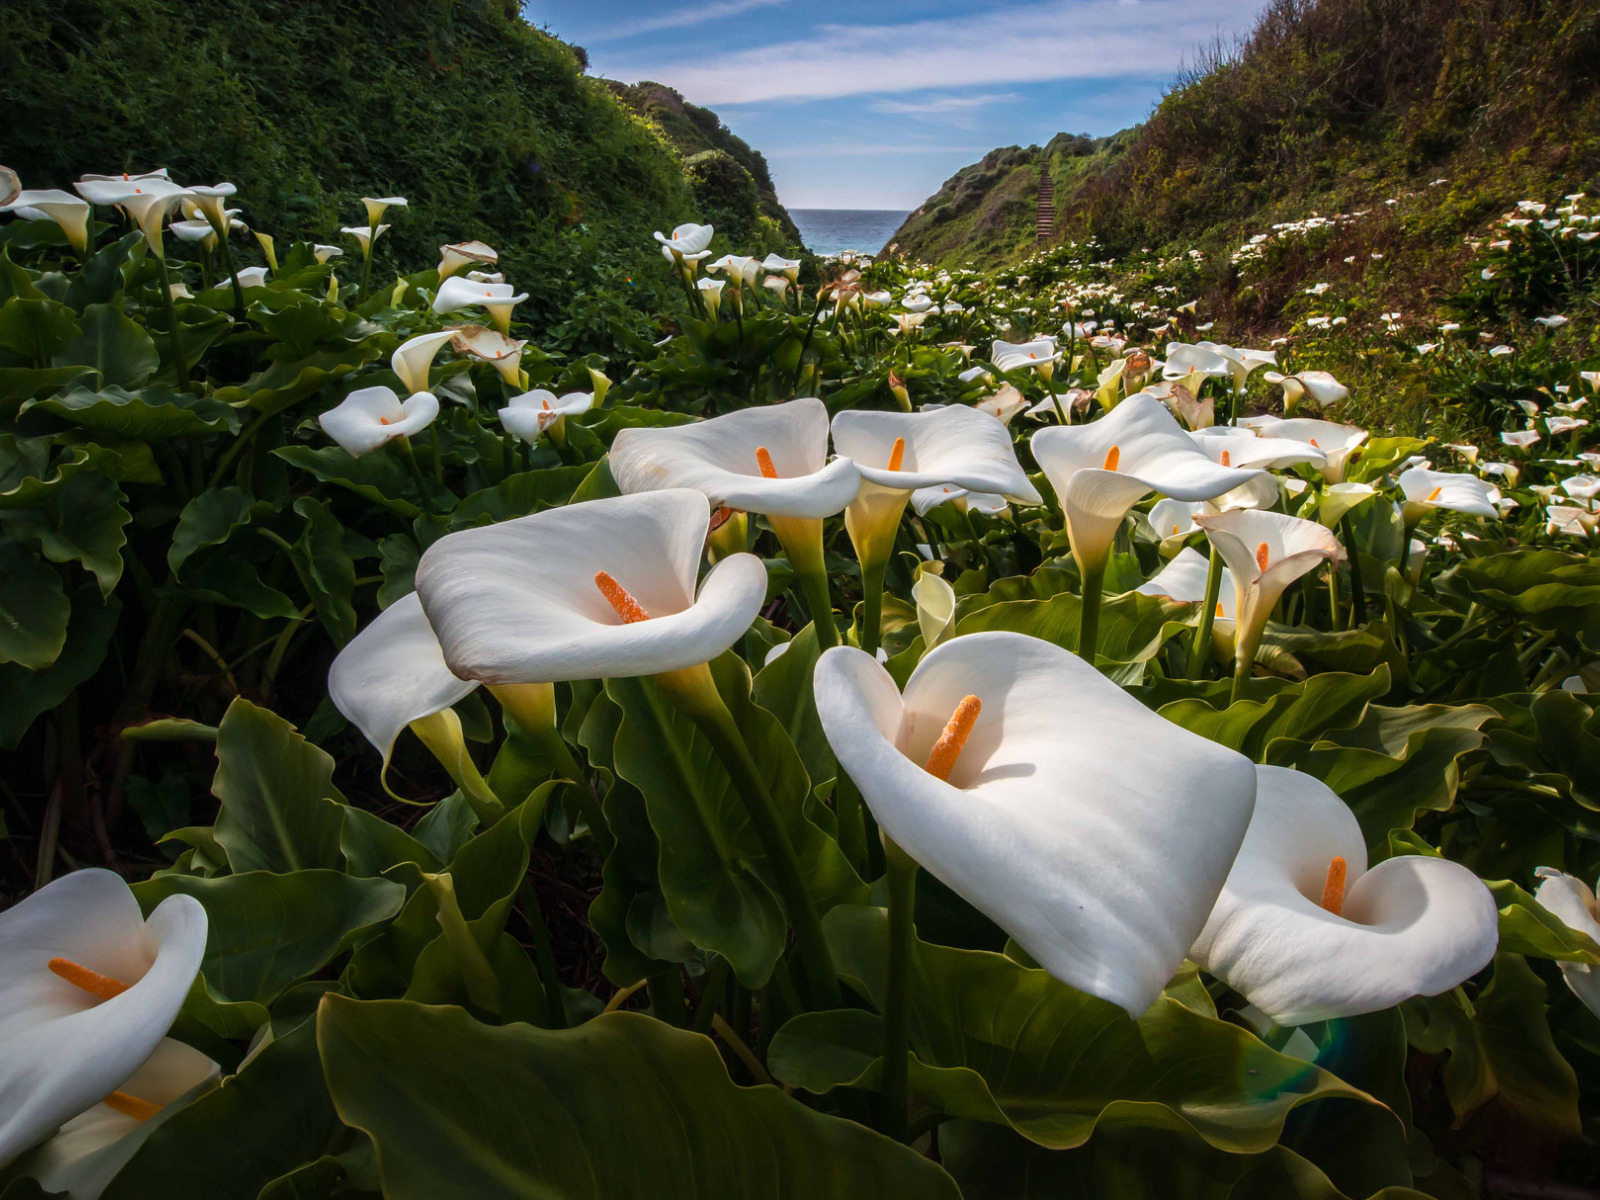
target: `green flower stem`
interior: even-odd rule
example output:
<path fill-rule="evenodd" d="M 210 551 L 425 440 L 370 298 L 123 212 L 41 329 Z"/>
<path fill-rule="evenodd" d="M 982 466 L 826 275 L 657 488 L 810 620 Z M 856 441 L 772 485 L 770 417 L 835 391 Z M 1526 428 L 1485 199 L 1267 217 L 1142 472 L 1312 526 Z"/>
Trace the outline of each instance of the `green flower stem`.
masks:
<path fill-rule="evenodd" d="M 860 649 L 875 657 L 880 644 L 884 583 L 887 561 L 861 564 L 861 572 L 863 591 L 863 623 L 859 638 Z"/>
<path fill-rule="evenodd" d="M 769 516 L 768 521 L 783 547 L 786 557 L 795 573 L 815 628 L 820 649 L 825 651 L 839 643 L 838 631 L 832 615 L 832 600 L 824 559 L 821 521 L 798 518 Z"/>
<path fill-rule="evenodd" d="M 1088 665 L 1094 665 L 1098 639 L 1098 626 L 1103 593 L 1104 564 L 1083 574 L 1081 600 L 1082 605 L 1078 654 Z"/>
<path fill-rule="evenodd" d="M 455 891 L 452 877 L 449 873 L 433 874 L 424 873 L 423 877 L 438 906 L 437 919 L 447 943 L 455 958 L 469 998 L 474 1005 L 487 1014 L 499 1016 L 503 1005 L 503 990 L 499 979 L 473 934 L 461 911 Z"/>
<path fill-rule="evenodd" d="M 812 620 L 820 650 L 824 651 L 838 645 L 840 640 L 837 626 L 833 618 L 831 594 L 825 573 L 818 571 L 799 571 L 797 577 Z"/>
<path fill-rule="evenodd" d="M 1210 551 L 1206 590 L 1199 622 L 1192 641 L 1186 676 L 1191 680 L 1203 679 L 1210 652 L 1216 609 L 1220 593 L 1223 564 L 1220 554 L 1213 546 Z"/>
<path fill-rule="evenodd" d="M 1262 638 L 1263 628 L 1258 628 L 1252 631 L 1246 631 L 1241 622 L 1236 624 L 1236 656 L 1234 673 L 1230 696 L 1230 706 L 1244 698 L 1244 694 L 1247 682 L 1252 676 L 1256 654 Z"/>
<path fill-rule="evenodd" d="M 1070 423 L 1062 406 L 1060 400 L 1053 383 L 1053 370 L 1049 374 L 1044 375 L 1046 385 L 1059 421 L 1064 426 Z"/>
<path fill-rule="evenodd" d="M 525 917 L 534 945 L 538 971 L 546 998 L 551 1028 L 562 1029 L 567 1027 L 562 988 L 554 958 L 553 946 L 536 890 L 527 876 L 518 887 Z"/>
<path fill-rule="evenodd" d="M 813 1008 L 837 1008 L 842 1002 L 837 977 L 814 903 L 762 771 L 745 742 L 730 711 L 717 692 L 708 668 L 704 665 L 654 677 L 710 741 L 739 794 L 764 849 L 795 935 L 808 1000 Z"/>
<path fill-rule="evenodd" d="M 178 317 L 171 289 L 171 278 L 164 256 L 157 255 L 162 297 L 169 322 L 169 333 L 174 360 L 174 369 L 178 390 L 189 391 L 189 370 Z"/>
<path fill-rule="evenodd" d="M 914 911 L 917 864 L 889 839 L 884 837 L 887 871 L 889 935 L 885 1013 L 882 1088 L 882 1128 L 886 1135 L 902 1142 L 906 1138 L 909 1103 L 908 1069 L 909 1047 L 908 1023 L 912 961 L 915 946 Z"/>
<path fill-rule="evenodd" d="M 1367 620 L 1366 596 L 1354 529 L 1348 514 L 1341 518 L 1340 527 L 1347 555 L 1351 576 L 1352 628 L 1364 627 Z M 1409 534 L 1406 539 L 1409 546 Z"/>
<path fill-rule="evenodd" d="M 363 271 L 360 292 L 360 298 L 363 305 L 368 301 L 372 263 L 372 259 L 377 233 L 377 224 L 373 221 L 369 226 L 369 235 L 365 247 Z"/>
<path fill-rule="evenodd" d="M 1338 572 L 1336 567 L 1329 570 L 1327 578 L 1328 597 L 1330 606 L 1330 631 L 1339 633 L 1341 626 L 1341 619 L 1339 599 Z"/>
<path fill-rule="evenodd" d="M 234 317 L 240 322 L 245 321 L 245 308 L 242 293 L 242 288 L 239 282 L 226 230 L 212 222 L 212 228 L 216 231 L 224 269 L 229 276 L 233 297 Z"/>
<path fill-rule="evenodd" d="M 571 781 L 569 792 L 589 826 L 602 860 L 609 855 L 615 844 L 600 802 L 589 783 L 588 778 L 558 730 L 553 724 L 528 733 L 562 777 Z"/>
<path fill-rule="evenodd" d="M 840 770 L 835 783 L 834 806 L 838 829 L 838 838 L 842 852 L 858 874 L 866 874 L 868 867 L 868 847 L 863 804 L 859 789 L 845 772 Z"/>

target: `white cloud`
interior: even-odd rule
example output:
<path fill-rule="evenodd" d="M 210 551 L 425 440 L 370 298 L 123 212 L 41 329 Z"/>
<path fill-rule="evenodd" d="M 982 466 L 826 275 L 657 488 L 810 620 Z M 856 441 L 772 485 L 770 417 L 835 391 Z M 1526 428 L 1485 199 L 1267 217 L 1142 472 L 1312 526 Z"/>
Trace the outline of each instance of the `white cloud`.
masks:
<path fill-rule="evenodd" d="M 870 107 L 872 111 L 880 113 L 908 115 L 933 115 L 965 112 L 995 104 L 1018 100 L 1017 93 L 988 93 L 970 96 L 941 95 L 911 101 L 882 98 L 872 101 Z"/>
<path fill-rule="evenodd" d="M 821 25 L 807 38 L 669 60 L 644 58 L 606 64 L 608 74 L 621 78 L 652 78 L 676 88 L 697 104 L 719 106 L 782 99 L 813 99 L 1076 79 L 1108 79 L 1171 74 L 1196 50 L 1216 37 L 1249 28 L 1259 5 L 1251 0 L 1145 0 L 1137 4 L 1108 0 L 1045 0 L 979 14 L 890 25 Z"/>
<path fill-rule="evenodd" d="M 610 28 L 589 33 L 582 40 L 593 43 L 622 39 L 648 33 L 689 27 L 734 16 L 757 9 L 775 7 L 785 4 L 789 0 L 726 0 L 722 3 L 683 8 L 654 17 L 615 23 Z"/>

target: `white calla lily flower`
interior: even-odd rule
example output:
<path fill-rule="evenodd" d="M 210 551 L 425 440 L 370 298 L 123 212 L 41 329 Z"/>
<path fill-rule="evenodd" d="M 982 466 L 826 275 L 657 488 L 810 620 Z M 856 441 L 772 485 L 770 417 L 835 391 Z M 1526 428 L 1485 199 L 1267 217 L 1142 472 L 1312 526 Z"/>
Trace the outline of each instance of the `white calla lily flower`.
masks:
<path fill-rule="evenodd" d="M 1367 871 L 1366 848 L 1358 821 L 1345 803 L 1320 780 L 1282 767 L 1258 766 L 1255 813 L 1221 896 L 1189 954 L 1192 959 L 1237 990 L 1278 1025 L 1290 1026 L 1384 1010 L 1416 995 L 1436 995 L 1458 985 L 1489 964 L 1498 942 L 1498 916 L 1493 896 L 1472 871 L 1443 859 L 1414 856 L 1391 858 Z"/>
<path fill-rule="evenodd" d="M 1405 471 L 1398 478 L 1397 483 L 1404 497 L 1401 515 L 1407 528 L 1414 527 L 1431 509 L 1443 509 L 1480 517 L 1493 518 L 1499 515 L 1493 501 L 1499 492 L 1478 477 L 1469 474 L 1438 472 L 1417 465 Z"/>
<path fill-rule="evenodd" d="M 56 223 L 69 242 L 80 255 L 86 253 L 88 246 L 88 228 L 91 206 L 87 200 L 58 189 L 21 190 L 11 202 L 0 207 L 0 212 L 16 212 L 20 209 L 27 209 L 40 213 Z"/>
<path fill-rule="evenodd" d="M 377 226 L 388 208 L 393 207 L 403 208 L 408 206 L 408 199 L 397 196 L 374 198 L 362 196 L 361 201 L 367 212 L 369 226 Z"/>
<path fill-rule="evenodd" d="M 1213 343 L 1190 344 L 1173 342 L 1167 345 L 1167 357 L 1162 368 L 1163 378 L 1168 381 L 1185 379 L 1190 376 L 1199 376 L 1205 378 L 1232 378 L 1234 367 L 1232 361 L 1218 351 Z"/>
<path fill-rule="evenodd" d="M 352 456 L 359 457 L 380 447 L 396 437 L 408 436 L 426 429 L 439 414 L 439 402 L 431 392 L 418 391 L 402 402 L 392 389 L 381 385 L 352 391 L 340 404 L 319 416 L 318 421 L 324 431 Z"/>
<path fill-rule="evenodd" d="M 710 224 L 701 225 L 693 223 L 685 223 L 674 228 L 670 236 L 664 235 L 658 231 L 653 234 L 654 238 L 670 251 L 685 255 L 696 254 L 707 249 L 714 233 L 714 226 Z"/>
<path fill-rule="evenodd" d="M 1359 458 L 1359 449 L 1368 439 L 1368 431 L 1352 426 L 1311 418 L 1279 418 L 1272 414 L 1242 419 L 1238 424 L 1255 429 L 1259 435 L 1302 442 L 1321 450 L 1327 459 L 1321 469 L 1324 481 L 1328 483 L 1342 483 L 1347 467 Z"/>
<path fill-rule="evenodd" d="M 181 893 L 163 900 L 146 919 L 124 880 L 110 871 L 89 868 L 64 875 L 0 914 L 0 1166 L 106 1099 L 126 1111 L 149 1116 L 158 1099 L 120 1090 L 153 1055 L 177 1016 L 197 976 L 206 947 L 208 921 L 200 902 Z"/>
<path fill-rule="evenodd" d="M 332 258 L 342 256 L 345 252 L 343 248 L 338 246 L 325 244 L 313 244 L 313 255 L 319 265 L 325 264 Z"/>
<path fill-rule="evenodd" d="M 1212 514 L 1197 514 L 1194 520 L 1205 532 L 1230 571 L 1235 590 L 1235 608 L 1239 625 L 1236 649 L 1241 677 L 1249 672 L 1265 624 L 1283 591 L 1295 580 L 1326 562 L 1338 563 L 1346 557 L 1343 545 L 1323 524 L 1268 511 L 1242 509 Z"/>
<path fill-rule="evenodd" d="M 495 685 L 659 674 L 705 663 L 727 649 L 748 630 L 766 599 L 766 568 L 756 556 L 739 552 L 717 562 L 696 591 L 696 578 L 711 520 L 705 495 L 684 488 L 575 504 L 440 538 L 423 555 L 416 572 L 417 592 L 452 673 Z"/>
<path fill-rule="evenodd" d="M 931 650 L 951 625 L 957 601 L 956 595 L 950 584 L 932 570 L 921 570 L 910 592 L 916 608 L 918 626 L 926 649 Z"/>
<path fill-rule="evenodd" d="M 136 178 L 127 181 L 111 180 L 95 182 L 81 181 L 74 186 L 91 204 L 119 205 L 140 228 L 152 250 L 158 258 L 164 259 L 163 233 L 167 220 L 185 198 L 191 195 L 190 190 L 161 177 L 153 178 Z"/>
<path fill-rule="evenodd" d="M 709 317 L 715 321 L 719 310 L 722 294 L 726 284 L 724 280 L 714 280 L 710 278 L 703 278 L 696 281 L 696 286 L 701 294 Z"/>
<path fill-rule="evenodd" d="M 1277 469 L 1300 464 L 1308 464 L 1320 467 L 1326 462 L 1326 454 L 1316 446 L 1286 438 L 1257 434 L 1250 430 L 1227 426 L 1211 426 L 1189 433 L 1197 446 L 1220 465 L 1244 468 L 1253 467 Z"/>
<path fill-rule="evenodd" d="M 220 1066 L 203 1053 L 175 1039 L 165 1038 L 141 1067 L 117 1090 L 159 1108 L 147 1117 L 146 1111 L 103 1101 L 65 1123 L 55 1135 L 22 1158 L 17 1165 L 17 1176 L 34 1178 L 47 1193 L 61 1193 L 75 1200 L 95 1200 L 156 1130 L 189 1103 L 214 1088 L 220 1077 Z"/>
<path fill-rule="evenodd" d="M 792 284 L 797 282 L 799 271 L 802 265 L 802 260 L 791 260 L 770 252 L 760 264 L 765 270 L 785 277 Z"/>
<path fill-rule="evenodd" d="M 1010 343 L 999 340 L 993 341 L 989 360 L 1002 372 L 1031 368 L 1036 370 L 1047 380 L 1052 377 L 1054 365 L 1062 360 L 1063 355 L 1052 338 L 1040 338 L 1024 343 Z"/>
<path fill-rule="evenodd" d="M 624 494 L 672 488 L 690 488 L 702 492 L 712 505 L 784 518 L 820 519 L 838 514 L 857 496 L 861 476 L 848 456 L 828 461 L 829 418 L 823 401 L 808 397 L 762 408 L 747 408 L 689 425 L 623 429 L 615 436 L 610 453 L 611 473 Z"/>
<path fill-rule="evenodd" d="M 437 272 L 441 281 L 470 266 L 483 265 L 492 268 L 498 264 L 498 253 L 484 242 L 474 240 L 465 243 L 449 244 L 440 247 L 441 259 Z"/>
<path fill-rule="evenodd" d="M 1307 370 L 1290 375 L 1286 375 L 1273 371 L 1265 373 L 1264 377 L 1268 382 L 1280 385 L 1284 392 L 1284 405 L 1286 414 L 1293 412 L 1303 398 L 1308 396 L 1323 408 L 1348 398 L 1349 390 L 1326 371 Z"/>
<path fill-rule="evenodd" d="M 564 434 L 564 418 L 590 411 L 594 406 L 594 392 L 572 392 L 559 397 L 545 389 L 535 389 L 512 397 L 497 415 L 504 429 L 527 442 L 536 442 L 540 435 L 549 431 L 555 440 Z"/>
<path fill-rule="evenodd" d="M 1048 427 L 1033 434 L 1032 451 L 1055 491 L 1064 511 L 1073 553 L 1085 575 L 1103 570 L 1117 531 L 1134 504 L 1153 491 L 1181 500 L 1209 500 L 1245 485 L 1264 474 L 1261 470 L 1223 467 L 1200 449 L 1161 402 L 1146 394 L 1136 394 L 1123 401 L 1104 418 L 1085 425 Z"/>
<path fill-rule="evenodd" d="M 453 350 L 492 365 L 505 381 L 509 389 L 522 387 L 521 355 L 528 341 L 510 338 L 496 330 L 475 324 L 453 328 L 450 343 Z"/>
<path fill-rule="evenodd" d="M 390 366 L 410 394 L 429 391 L 429 375 L 432 363 L 440 349 L 457 338 L 457 329 L 448 329 L 441 331 L 418 335 L 410 338 L 397 347 L 391 356 Z"/>
<path fill-rule="evenodd" d="M 431 306 L 434 313 L 441 315 L 473 307 L 480 307 L 488 311 L 495 328 L 504 334 L 509 333 L 512 310 L 516 305 L 528 299 L 528 293 L 515 294 L 513 285 L 501 283 L 482 283 L 457 275 L 443 280 Z"/>
<path fill-rule="evenodd" d="M 356 240 L 364 257 L 370 257 L 375 240 L 391 227 L 387 224 L 380 224 L 374 227 L 342 227 L 340 232 L 349 236 Z"/>
<path fill-rule="evenodd" d="M 815 670 L 814 691 L 824 731 L 843 769 L 855 781 L 883 830 L 905 853 L 1000 925 L 1055 978 L 1141 1015 L 1177 970 L 1219 894 L 1249 823 L 1256 786 L 1249 760 L 1157 716 L 1072 654 L 1040 639 L 991 631 L 948 639 L 924 657 L 901 693 L 888 673 L 863 651 L 840 647 L 824 653 Z M 946 735 L 960 714 L 966 713 L 964 744 Z"/>
<path fill-rule="evenodd" d="M 1576 877 L 1554 869 L 1541 867 L 1536 872 L 1541 881 L 1535 891 L 1535 901 L 1570 928 L 1600 944 L 1600 899 L 1595 890 Z M 1600 1015 L 1600 969 L 1589 964 L 1574 962 L 1558 962 L 1568 987 L 1595 1015 Z M 1581 692 L 1591 690 L 1580 686 L 1572 690 Z"/>
<path fill-rule="evenodd" d="M 265 286 L 269 273 L 269 268 L 262 266 L 254 266 L 239 269 L 234 276 L 241 288 L 252 288 Z M 221 288 L 230 286 L 230 280 L 223 280 L 213 286 Z"/>
<path fill-rule="evenodd" d="M 973 406 L 977 411 L 986 413 L 996 418 L 1003 425 L 1009 426 L 1014 417 L 1029 407 L 1030 402 L 1020 391 L 1010 384 L 1005 384 L 997 392 L 976 402 Z M 981 368 L 977 368 L 981 373 L 986 374 Z"/>
<path fill-rule="evenodd" d="M 1376 489 L 1366 483 L 1352 482 L 1342 482 L 1327 486 L 1322 492 L 1318 500 L 1317 516 L 1320 523 L 1330 529 L 1337 527 L 1345 515 L 1378 494 Z"/>

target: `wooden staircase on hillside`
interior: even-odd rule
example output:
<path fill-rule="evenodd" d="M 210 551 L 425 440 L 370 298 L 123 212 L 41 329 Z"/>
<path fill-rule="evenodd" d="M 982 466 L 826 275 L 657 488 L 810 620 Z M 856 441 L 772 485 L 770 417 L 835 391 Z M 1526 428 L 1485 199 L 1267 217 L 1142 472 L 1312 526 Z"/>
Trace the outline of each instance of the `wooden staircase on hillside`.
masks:
<path fill-rule="evenodd" d="M 1037 242 L 1041 245 L 1053 240 L 1055 211 L 1053 180 L 1047 168 L 1042 174 L 1038 190 L 1036 224 Z"/>

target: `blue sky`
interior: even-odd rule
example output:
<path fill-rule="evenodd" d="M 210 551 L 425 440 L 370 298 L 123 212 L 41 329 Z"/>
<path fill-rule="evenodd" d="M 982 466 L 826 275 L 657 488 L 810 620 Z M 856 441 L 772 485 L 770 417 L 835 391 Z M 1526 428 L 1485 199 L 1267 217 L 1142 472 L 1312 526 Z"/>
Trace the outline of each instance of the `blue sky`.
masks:
<path fill-rule="evenodd" d="M 1060 130 L 1104 135 L 1144 119 L 1183 64 L 1219 35 L 1229 39 L 1252 26 L 1261 0 L 881 0 L 850 4 L 817 0 L 526 0 L 527 18 L 589 51 L 592 74 L 633 81 L 649 78 L 674 86 L 693 102 L 713 108 L 733 130 L 767 156 L 782 200 L 789 208 L 913 208 L 956 171 L 998 145 L 1043 143 Z"/>

